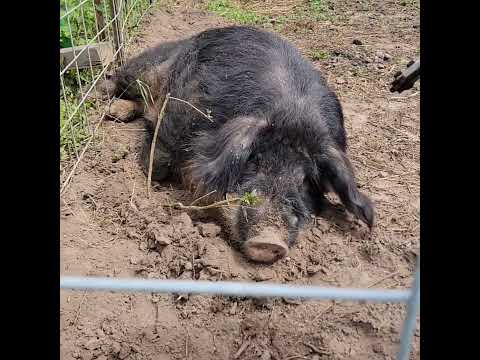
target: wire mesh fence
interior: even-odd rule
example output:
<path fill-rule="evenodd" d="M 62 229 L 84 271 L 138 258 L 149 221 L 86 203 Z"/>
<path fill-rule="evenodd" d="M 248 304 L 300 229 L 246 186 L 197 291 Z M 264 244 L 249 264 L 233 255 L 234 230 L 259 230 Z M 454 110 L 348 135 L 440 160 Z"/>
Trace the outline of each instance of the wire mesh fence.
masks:
<path fill-rule="evenodd" d="M 88 120 L 89 110 L 98 105 L 95 95 L 95 86 L 100 80 L 105 78 L 109 69 L 125 61 L 125 48 L 131 41 L 141 20 L 148 11 L 156 2 L 155 0 L 60 0 L 60 146 L 61 160 L 79 159 L 82 149 L 92 138 L 94 134 L 94 128 Z"/>

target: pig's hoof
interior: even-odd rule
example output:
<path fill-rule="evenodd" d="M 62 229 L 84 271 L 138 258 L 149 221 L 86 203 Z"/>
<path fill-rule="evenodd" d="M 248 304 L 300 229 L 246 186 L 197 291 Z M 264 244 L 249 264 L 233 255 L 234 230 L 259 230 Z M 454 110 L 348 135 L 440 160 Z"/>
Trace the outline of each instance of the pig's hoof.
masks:
<path fill-rule="evenodd" d="M 133 120 L 137 114 L 136 113 L 137 106 L 135 102 L 121 99 L 117 99 L 107 106 L 106 112 L 107 116 L 114 120 L 122 122 L 127 122 Z"/>
<path fill-rule="evenodd" d="M 246 257 L 255 262 L 264 263 L 272 263 L 279 260 L 283 258 L 287 255 L 289 249 L 287 245 L 283 241 L 276 239 L 265 239 L 255 238 L 247 241 L 244 245 L 243 251 Z"/>

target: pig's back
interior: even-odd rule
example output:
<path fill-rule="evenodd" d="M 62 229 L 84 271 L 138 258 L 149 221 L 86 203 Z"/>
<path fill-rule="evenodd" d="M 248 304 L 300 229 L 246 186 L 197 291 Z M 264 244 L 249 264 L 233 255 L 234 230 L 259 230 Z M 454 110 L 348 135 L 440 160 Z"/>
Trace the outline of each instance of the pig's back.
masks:
<path fill-rule="evenodd" d="M 295 48 L 278 36 L 267 32 L 247 27 L 229 27 L 231 28 L 215 29 L 199 34 L 196 39 L 197 55 L 197 65 L 194 81 L 198 86 L 200 105 L 211 110 L 214 118 L 221 122 L 225 121 L 239 115 L 246 115 L 257 114 L 265 116 L 275 110 L 279 106 L 287 107 L 301 98 L 312 95 L 311 89 L 321 86 L 322 80 L 312 67 L 300 54 Z"/>

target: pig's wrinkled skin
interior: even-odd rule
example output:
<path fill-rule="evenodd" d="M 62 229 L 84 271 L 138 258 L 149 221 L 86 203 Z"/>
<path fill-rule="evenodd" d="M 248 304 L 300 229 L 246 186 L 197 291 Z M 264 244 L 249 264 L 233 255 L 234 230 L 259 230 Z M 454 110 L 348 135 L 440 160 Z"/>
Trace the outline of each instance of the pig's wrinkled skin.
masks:
<path fill-rule="evenodd" d="M 162 180 L 171 175 L 180 176 L 187 186 L 195 188 L 198 195 L 214 192 L 220 197 L 231 196 L 240 197 L 246 193 L 255 192 L 259 203 L 251 206 L 234 206 L 220 210 L 233 243 L 253 261 L 272 262 L 285 256 L 295 241 L 299 230 L 322 201 L 326 192 L 332 190 L 339 196 L 346 208 L 371 228 L 374 220 L 373 205 L 367 197 L 358 191 L 352 168 L 346 154 L 346 136 L 341 105 L 319 72 L 291 45 L 276 35 L 248 27 L 229 27 L 209 30 L 185 40 L 161 44 L 144 52 L 113 73 L 100 87 L 105 95 L 131 101 L 131 113 L 119 120 L 125 121 L 140 117 L 146 120 L 148 130 L 143 155 L 144 170 L 148 169 L 149 151 L 158 114 L 167 93 L 173 97 L 185 100 L 203 112 L 211 115 L 211 121 L 187 104 L 171 99 L 168 103 L 165 115 L 160 125 L 154 158 L 153 179 Z"/>

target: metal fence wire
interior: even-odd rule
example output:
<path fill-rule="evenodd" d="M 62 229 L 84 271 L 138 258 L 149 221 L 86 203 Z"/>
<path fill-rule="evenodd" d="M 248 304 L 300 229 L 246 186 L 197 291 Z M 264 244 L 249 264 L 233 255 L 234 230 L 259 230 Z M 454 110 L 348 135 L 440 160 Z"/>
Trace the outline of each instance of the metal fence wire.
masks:
<path fill-rule="evenodd" d="M 60 288 L 67 290 L 80 290 L 126 292 L 172 293 L 177 294 L 185 293 L 194 294 L 251 297 L 277 297 L 316 300 L 354 301 L 365 301 L 381 303 L 392 303 L 405 302 L 407 306 L 407 314 L 401 331 L 400 346 L 397 356 L 397 360 L 408 360 L 411 348 L 411 341 L 416 327 L 420 296 L 420 271 L 418 266 L 411 290 L 398 290 L 331 288 L 299 286 L 290 286 L 279 284 L 261 284 L 242 282 L 222 282 L 175 280 L 120 279 L 108 278 L 64 277 L 60 278 Z"/>
<path fill-rule="evenodd" d="M 94 130 L 88 120 L 88 111 L 96 106 L 95 87 L 100 80 L 105 78 L 109 69 L 124 62 L 124 54 L 125 48 L 134 37 L 140 21 L 150 8 L 155 4 L 156 0 L 60 0 L 60 120 L 61 160 L 79 159 L 82 149 L 91 140 Z"/>
<path fill-rule="evenodd" d="M 88 111 L 97 105 L 92 95 L 98 82 L 106 77 L 107 71 L 114 66 L 123 63 L 125 59 L 125 47 L 133 38 L 140 21 L 156 1 L 152 0 L 61 0 L 60 7 L 60 122 L 61 160 L 80 158 L 80 154 L 94 135 L 94 130 L 88 120 Z M 411 341 L 416 324 L 420 295 L 420 273 L 418 268 L 411 290 L 384 290 L 308 287 L 291 286 L 276 284 L 260 284 L 237 282 L 219 282 L 98 278 L 66 277 L 60 278 L 60 288 L 67 290 L 135 291 L 140 292 L 204 294 L 229 296 L 274 297 L 296 298 L 316 300 L 363 301 L 392 303 L 405 302 L 407 306 L 407 313 L 401 334 L 400 345 L 397 360 L 408 360 L 410 352 Z M 62 190 L 68 182 L 68 176 L 62 185 Z"/>

